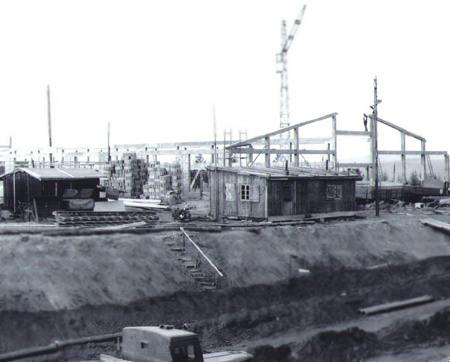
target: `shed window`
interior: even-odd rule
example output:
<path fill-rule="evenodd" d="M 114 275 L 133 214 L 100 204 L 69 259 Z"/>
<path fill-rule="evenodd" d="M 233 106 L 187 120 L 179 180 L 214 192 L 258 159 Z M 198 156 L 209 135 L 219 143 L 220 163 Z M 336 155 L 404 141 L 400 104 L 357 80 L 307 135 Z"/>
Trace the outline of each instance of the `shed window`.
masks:
<path fill-rule="evenodd" d="M 342 199 L 343 189 L 342 190 L 342 185 L 328 184 L 326 190 L 326 197 L 329 201 L 330 200 Z"/>
<path fill-rule="evenodd" d="M 245 184 L 241 185 L 241 200 L 244 201 L 250 200 L 250 185 L 246 184 L 244 185 Z"/>

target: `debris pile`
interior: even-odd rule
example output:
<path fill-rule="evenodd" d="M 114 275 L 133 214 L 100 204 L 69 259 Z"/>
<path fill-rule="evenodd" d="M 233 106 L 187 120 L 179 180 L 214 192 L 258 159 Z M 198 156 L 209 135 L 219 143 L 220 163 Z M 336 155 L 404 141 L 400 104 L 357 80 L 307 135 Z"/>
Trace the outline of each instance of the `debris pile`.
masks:
<path fill-rule="evenodd" d="M 298 353 L 299 360 L 312 361 L 336 361 L 334 362 L 360 361 L 375 355 L 382 347 L 380 342 L 375 334 L 367 332 L 356 327 L 340 331 L 326 331 L 318 334 L 311 338 Z"/>

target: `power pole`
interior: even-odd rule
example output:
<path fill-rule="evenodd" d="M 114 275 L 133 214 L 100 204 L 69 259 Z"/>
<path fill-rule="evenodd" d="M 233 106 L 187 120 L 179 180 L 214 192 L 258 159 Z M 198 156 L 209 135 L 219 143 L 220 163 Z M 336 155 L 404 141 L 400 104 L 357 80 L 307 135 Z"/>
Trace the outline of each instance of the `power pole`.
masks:
<path fill-rule="evenodd" d="M 111 127 L 110 122 L 108 122 L 107 131 L 107 160 L 109 164 L 111 161 L 111 157 L 110 140 L 110 135 Z"/>
<path fill-rule="evenodd" d="M 216 112 L 215 105 L 213 105 L 213 123 L 214 141 L 214 166 L 218 167 L 217 166 L 218 164 L 217 159 L 218 155 L 217 150 L 217 137 L 216 118 Z"/>
<path fill-rule="evenodd" d="M 51 118 L 51 110 L 50 91 L 50 87 L 51 86 L 47 85 L 47 103 L 48 123 L 48 127 L 49 145 L 49 149 L 50 147 L 49 154 L 49 163 L 50 167 L 53 167 L 53 163 L 52 144 L 52 137 Z"/>
<path fill-rule="evenodd" d="M 371 107 L 373 112 L 372 123 L 372 128 L 373 150 L 372 148 L 374 164 L 373 166 L 374 168 L 375 198 L 375 209 L 377 218 L 380 214 L 379 201 L 379 178 L 378 165 L 379 161 L 378 148 L 378 136 L 377 132 L 378 114 L 378 104 L 382 103 L 378 98 L 377 79 L 375 76 L 374 83 L 374 103 Z"/>

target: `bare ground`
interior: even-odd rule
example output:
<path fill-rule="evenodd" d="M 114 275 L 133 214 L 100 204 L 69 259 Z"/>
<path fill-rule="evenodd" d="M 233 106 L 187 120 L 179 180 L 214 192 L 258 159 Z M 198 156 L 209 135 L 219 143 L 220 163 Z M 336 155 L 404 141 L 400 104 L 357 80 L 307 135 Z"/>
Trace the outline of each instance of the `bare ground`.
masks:
<path fill-rule="evenodd" d="M 9 332 L 0 339 L 0 351 L 46 344 L 54 340 L 119 331 L 123 326 L 166 323 L 187 323 L 202 336 L 206 348 L 214 350 L 226 347 L 243 348 L 253 350 L 262 345 L 272 345 L 262 351 L 268 356 L 278 353 L 269 348 L 281 348 L 286 361 L 302 359 L 316 361 L 328 360 L 326 355 L 317 355 L 317 348 L 337 340 L 352 344 L 362 343 L 358 353 L 348 354 L 346 348 L 329 350 L 336 355 L 341 355 L 351 361 L 358 357 L 375 358 L 381 353 L 400 354 L 414 348 L 417 344 L 399 339 L 395 345 L 385 345 L 387 328 L 404 328 L 385 319 L 362 320 L 356 311 L 358 307 L 426 294 L 434 295 L 439 301 L 414 314 L 393 314 L 393 322 L 427 318 L 444 306 L 450 295 L 450 237 L 422 226 L 417 220 L 424 215 L 388 215 L 385 221 L 364 220 L 302 227 L 282 227 L 197 234 L 196 239 L 206 252 L 228 276 L 232 287 L 225 290 L 203 293 L 197 292 L 181 267 L 173 262 L 173 255 L 163 243 L 172 234 L 75 236 L 1 235 L 0 249 L 0 329 Z M 290 255 L 296 255 L 294 268 L 309 268 L 312 274 L 287 282 Z M 75 355 L 92 358 L 101 348 L 93 347 L 88 349 L 67 351 L 67 356 L 56 356 L 56 360 L 71 359 Z M 420 349 L 445 347 L 450 341 L 447 337 L 442 337 L 440 346 L 432 346 L 429 340 Z M 379 269 L 367 270 L 374 265 L 385 265 Z"/>

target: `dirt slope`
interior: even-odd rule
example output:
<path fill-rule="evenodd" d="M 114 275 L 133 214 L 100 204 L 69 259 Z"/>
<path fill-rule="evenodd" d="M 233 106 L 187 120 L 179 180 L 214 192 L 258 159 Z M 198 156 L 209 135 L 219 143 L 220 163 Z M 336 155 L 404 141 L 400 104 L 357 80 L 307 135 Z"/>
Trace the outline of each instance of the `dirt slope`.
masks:
<path fill-rule="evenodd" d="M 186 276 L 171 262 L 172 254 L 163 243 L 162 236 L 113 235 L 101 236 L 66 237 L 45 237 L 38 235 L 28 235 L 26 236 L 1 236 L 0 248 L 0 310 L 12 310 L 27 311 L 68 309 L 86 305 L 95 305 L 109 303 L 125 303 L 138 299 L 172 293 L 186 286 Z"/>
<path fill-rule="evenodd" d="M 381 222 L 370 220 L 307 226 L 303 228 L 287 227 L 268 228 L 257 231 L 231 231 L 227 233 L 211 234 L 207 237 L 200 235 L 201 244 L 225 272 L 234 286 L 243 286 L 255 283 L 268 283 L 288 277 L 290 255 L 294 255 L 295 259 L 291 258 L 292 269 L 326 267 L 364 268 L 384 263 L 394 264 L 424 259 L 430 257 L 450 254 L 450 237 L 420 224 L 417 218 L 393 215 L 388 221 Z"/>
<path fill-rule="evenodd" d="M 136 300 L 172 294 L 177 291 L 191 291 L 193 286 L 180 265 L 174 263 L 174 255 L 162 241 L 170 235 L 166 234 L 131 235 L 130 234 L 68 237 L 33 235 L 2 235 L 0 244 L 0 311 L 10 310 L 29 311 L 71 309 L 85 305 L 126 304 Z M 399 263 L 441 255 L 450 255 L 450 237 L 422 226 L 416 218 L 398 217 L 386 222 L 360 221 L 310 226 L 300 229 L 296 227 L 280 227 L 249 231 L 236 230 L 217 233 L 199 233 L 195 238 L 210 257 L 227 274 L 232 286 L 244 286 L 273 283 L 288 277 L 290 253 L 298 257 L 292 260 L 292 269 L 325 267 L 330 268 L 363 268 L 382 263 Z"/>

